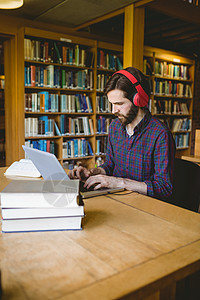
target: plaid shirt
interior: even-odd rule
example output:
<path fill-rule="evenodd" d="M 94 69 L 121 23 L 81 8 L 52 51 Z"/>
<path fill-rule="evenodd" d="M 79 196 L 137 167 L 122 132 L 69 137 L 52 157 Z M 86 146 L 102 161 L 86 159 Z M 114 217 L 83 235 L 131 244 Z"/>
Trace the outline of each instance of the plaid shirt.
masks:
<path fill-rule="evenodd" d="M 147 195 L 153 197 L 161 199 L 166 199 L 172 194 L 172 177 L 174 164 L 175 146 L 173 137 L 169 129 L 160 121 L 152 116 L 151 113 L 147 113 L 134 130 L 134 133 L 130 138 L 118 119 L 113 120 L 110 126 L 109 131 L 108 145 L 105 163 L 100 166 L 105 170 L 107 175 L 132 179 L 141 182 L 145 182 L 147 186 Z"/>

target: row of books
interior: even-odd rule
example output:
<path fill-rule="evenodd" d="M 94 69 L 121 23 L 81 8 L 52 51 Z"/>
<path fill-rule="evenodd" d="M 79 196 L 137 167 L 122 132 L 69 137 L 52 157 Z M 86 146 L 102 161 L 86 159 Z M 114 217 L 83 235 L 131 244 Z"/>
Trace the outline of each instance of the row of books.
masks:
<path fill-rule="evenodd" d="M 81 229 L 81 221 L 84 216 L 84 206 L 79 200 L 79 181 L 75 180 L 73 182 L 73 190 L 71 181 L 60 181 L 28 180 L 13 180 L 1 193 L 2 230 L 2 232 L 17 232 L 38 231 L 61 230 L 73 230 Z"/>
<path fill-rule="evenodd" d="M 25 137 L 50 136 L 49 137 L 56 135 L 55 134 L 58 136 L 67 135 L 93 135 L 94 133 L 93 121 L 92 119 L 85 116 L 84 117 L 72 118 L 65 115 L 61 115 L 60 118 L 60 130 L 55 120 L 48 117 L 49 116 L 31 117 L 25 118 Z"/>
<path fill-rule="evenodd" d="M 105 137 L 97 137 L 96 142 L 96 155 L 105 155 L 107 150 L 107 144 L 108 140 L 107 137 L 103 136 Z"/>
<path fill-rule="evenodd" d="M 106 118 L 102 116 L 100 116 L 96 118 L 96 133 L 99 134 L 108 134 L 109 130 L 109 127 L 112 120 L 112 118 Z"/>
<path fill-rule="evenodd" d="M 48 118 L 48 116 L 41 116 L 37 118 L 35 117 L 31 117 L 25 118 L 25 137 L 45 136 L 49 136 L 50 137 L 55 135 L 55 127 L 54 129 L 55 124 L 55 120 L 53 119 Z"/>
<path fill-rule="evenodd" d="M 63 159 L 82 157 L 85 157 L 89 155 L 94 155 L 90 142 L 84 138 L 79 138 L 77 139 L 71 139 L 64 142 L 63 141 L 63 146 L 62 151 Z"/>
<path fill-rule="evenodd" d="M 41 61 L 45 63 L 54 63 L 72 65 L 86 67 L 93 67 L 94 61 L 94 54 L 85 47 L 81 47 L 80 45 L 76 44 L 71 44 L 63 43 L 56 41 L 42 41 L 25 38 L 24 41 L 24 50 L 25 60 Z"/>
<path fill-rule="evenodd" d="M 94 134 L 94 130 L 93 121 L 92 119 L 85 116 L 84 117 L 72 118 L 65 115 L 61 115 L 60 118 L 60 134 L 57 135 L 92 135 Z"/>
<path fill-rule="evenodd" d="M 75 71 L 69 71 L 62 69 L 61 74 L 61 88 L 70 89 L 70 88 L 83 89 L 83 90 L 88 89 L 90 90 L 93 89 L 93 72 L 88 70 L 87 69 L 74 72 Z"/>
<path fill-rule="evenodd" d="M 110 53 L 103 51 L 105 50 L 99 49 L 97 52 L 97 67 L 100 68 L 107 69 L 115 71 L 123 69 L 123 67 L 122 63 L 117 55 L 114 55 Z"/>
<path fill-rule="evenodd" d="M 161 80 L 155 79 L 154 90 L 154 94 L 159 95 L 169 96 L 182 97 L 187 97 L 191 98 L 192 96 L 191 86 L 187 84 L 179 83 L 172 82 L 167 80 L 163 81 Z"/>
<path fill-rule="evenodd" d="M 41 91 L 43 92 L 33 93 L 25 93 L 25 112 L 58 112 L 59 110 L 59 98 L 58 94 L 54 94 L 50 93 L 47 91 Z"/>
<path fill-rule="evenodd" d="M 97 91 L 101 91 L 103 92 L 107 82 L 111 77 L 111 75 L 109 74 L 99 73 L 97 76 L 97 82 L 96 89 Z"/>
<path fill-rule="evenodd" d="M 178 65 L 164 61 L 165 62 L 155 61 L 155 74 L 156 76 L 167 77 L 176 79 L 187 80 L 189 79 L 189 70 L 187 65 Z"/>
<path fill-rule="evenodd" d="M 81 112 L 92 113 L 93 111 L 91 98 L 88 96 L 84 94 L 79 94 L 73 95 L 67 94 L 61 94 L 60 98 L 61 102 L 60 111 L 63 112 L 78 112 L 83 113 Z"/>
<path fill-rule="evenodd" d="M 53 65 L 43 66 L 39 66 L 32 65 L 28 66 L 25 66 L 25 87 L 41 87 L 54 88 L 77 89 L 89 89 L 89 90 L 93 89 L 93 72 L 86 69 L 77 71 L 68 71 L 63 69 L 61 70 Z"/>
<path fill-rule="evenodd" d="M 175 134 L 174 140 L 175 139 L 176 148 L 179 149 L 177 148 L 182 148 L 189 147 L 189 137 L 190 133 L 189 132 L 185 132 L 187 133 Z"/>
<path fill-rule="evenodd" d="M 93 112 L 91 101 L 90 97 L 84 94 L 78 94 L 74 95 L 68 94 L 61 94 L 61 95 L 49 93 L 48 91 L 41 91 L 43 92 L 33 93 L 25 93 L 25 112 L 89 112 L 89 113 Z M 60 106 L 59 103 L 59 97 L 60 99 Z"/>
<path fill-rule="evenodd" d="M 25 146 L 30 147 L 43 151 L 48 152 L 54 154 L 55 154 L 55 142 L 53 141 L 47 140 L 41 139 L 43 140 L 29 140 L 25 141 Z M 25 157 L 27 160 L 28 156 L 27 158 L 25 153 Z"/>
<path fill-rule="evenodd" d="M 187 118 L 180 118 L 178 119 L 174 119 L 171 130 L 173 131 L 171 132 L 186 131 L 191 131 L 191 119 Z"/>
<path fill-rule="evenodd" d="M 154 114 L 174 114 L 181 115 L 183 114 L 188 115 L 189 113 L 188 108 L 186 103 L 184 102 L 169 100 L 154 100 L 154 104 L 153 109 L 151 107 L 150 111 Z M 151 100 L 150 105 L 152 101 L 153 100 Z"/>
<path fill-rule="evenodd" d="M 99 96 L 98 94 L 96 97 L 96 112 L 99 113 L 111 113 L 112 111 L 112 106 L 111 104 L 108 100 L 107 96 L 103 95 Z"/>

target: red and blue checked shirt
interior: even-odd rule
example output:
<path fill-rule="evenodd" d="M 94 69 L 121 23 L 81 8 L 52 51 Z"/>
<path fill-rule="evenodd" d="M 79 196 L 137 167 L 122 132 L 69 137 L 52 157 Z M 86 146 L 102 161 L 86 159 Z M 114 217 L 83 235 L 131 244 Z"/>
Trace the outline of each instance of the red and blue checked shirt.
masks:
<path fill-rule="evenodd" d="M 153 197 L 160 199 L 167 199 L 172 194 L 172 178 L 174 165 L 175 147 L 173 136 L 170 131 L 163 123 L 152 116 L 151 113 L 147 113 L 134 130 L 134 133 L 130 138 L 118 119 L 113 120 L 110 126 L 109 130 L 108 145 L 105 163 L 100 166 L 105 170 L 107 175 L 132 179 L 141 182 L 145 182 L 147 186 L 147 195 Z"/>

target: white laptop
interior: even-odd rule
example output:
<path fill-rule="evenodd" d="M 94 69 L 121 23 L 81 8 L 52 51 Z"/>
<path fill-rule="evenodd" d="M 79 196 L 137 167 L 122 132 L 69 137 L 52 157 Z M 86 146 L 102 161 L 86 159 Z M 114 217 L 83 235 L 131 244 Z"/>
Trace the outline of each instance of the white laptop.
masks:
<path fill-rule="evenodd" d="M 33 148 L 22 145 L 23 148 L 28 157 L 34 164 L 38 170 L 41 174 L 44 180 L 70 180 L 69 176 L 67 174 L 59 162 L 55 155 L 48 152 L 43 151 Z M 82 191 L 81 189 L 80 192 L 83 198 L 95 197 L 100 195 L 118 192 L 125 190 L 122 188 L 116 188 L 108 189 L 110 188 L 106 188 L 105 189 Z M 81 188 L 82 190 L 82 186 L 81 184 Z"/>

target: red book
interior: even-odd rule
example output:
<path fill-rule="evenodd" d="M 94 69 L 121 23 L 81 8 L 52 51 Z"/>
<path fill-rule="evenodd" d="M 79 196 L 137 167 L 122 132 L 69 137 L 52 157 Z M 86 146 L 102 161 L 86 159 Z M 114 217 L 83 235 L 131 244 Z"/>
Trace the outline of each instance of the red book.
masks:
<path fill-rule="evenodd" d="M 35 81 L 36 71 L 36 67 L 33 65 L 30 66 L 31 70 L 31 86 L 35 87 L 33 86 L 35 86 Z"/>

